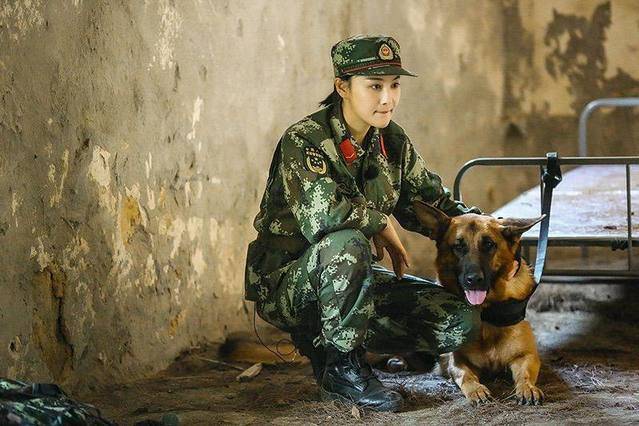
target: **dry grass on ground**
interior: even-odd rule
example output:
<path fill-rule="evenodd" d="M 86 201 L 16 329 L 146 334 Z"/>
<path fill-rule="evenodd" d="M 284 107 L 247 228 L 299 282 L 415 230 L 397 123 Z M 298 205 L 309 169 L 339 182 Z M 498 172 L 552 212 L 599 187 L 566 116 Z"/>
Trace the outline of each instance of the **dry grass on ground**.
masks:
<path fill-rule="evenodd" d="M 473 407 L 463 397 L 454 384 L 434 374 L 392 374 L 378 372 L 383 381 L 403 393 L 406 398 L 406 407 L 400 414 L 380 413 L 358 410 L 343 404 L 321 402 L 308 365 L 299 363 L 268 365 L 252 381 L 240 383 L 235 380 L 239 370 L 211 361 L 216 355 L 216 348 L 195 351 L 182 357 L 168 370 L 150 379 L 109 387 L 81 397 L 102 408 L 104 413 L 122 424 L 131 424 L 144 419 L 158 419 L 168 413 L 175 413 L 183 425 L 236 424 L 420 424 L 587 423 L 621 424 L 639 422 L 639 359 L 636 355 L 639 345 L 639 331 L 636 327 L 635 297 L 614 302 L 617 306 L 604 302 L 586 303 L 578 297 L 550 310 L 543 301 L 535 304 L 541 312 L 530 312 L 529 316 L 539 343 L 543 364 L 539 384 L 548 398 L 543 406 L 518 406 L 512 397 L 512 385 L 508 377 L 484 379 L 497 400 L 483 406 Z"/>

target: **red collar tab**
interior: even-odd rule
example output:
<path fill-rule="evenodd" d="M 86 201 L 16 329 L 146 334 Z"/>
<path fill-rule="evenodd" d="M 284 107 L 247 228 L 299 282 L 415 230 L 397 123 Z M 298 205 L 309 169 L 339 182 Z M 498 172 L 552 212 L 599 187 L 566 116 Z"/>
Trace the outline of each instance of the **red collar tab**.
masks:
<path fill-rule="evenodd" d="M 385 158 L 388 158 L 384 142 L 383 137 L 380 133 L 379 137 L 380 145 L 381 152 Z"/>
<path fill-rule="evenodd" d="M 345 138 L 339 145 L 341 151 L 347 164 L 349 165 L 356 160 L 357 156 L 355 149 L 352 144 L 350 138 Z"/>

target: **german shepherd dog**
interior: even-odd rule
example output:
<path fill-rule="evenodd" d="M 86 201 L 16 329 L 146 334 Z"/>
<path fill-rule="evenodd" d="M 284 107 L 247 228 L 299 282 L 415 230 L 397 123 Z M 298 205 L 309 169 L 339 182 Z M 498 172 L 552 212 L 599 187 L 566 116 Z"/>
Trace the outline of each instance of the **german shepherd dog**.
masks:
<path fill-rule="evenodd" d="M 521 300 L 526 299 L 536 286 L 529 267 L 518 255 L 521 235 L 542 220 L 544 216 L 533 219 L 500 219 L 489 216 L 472 214 L 450 217 L 438 209 L 421 202 L 414 202 L 414 208 L 420 221 L 430 233 L 437 246 L 436 267 L 440 283 L 451 292 L 464 295 L 469 305 L 478 305 L 483 311 L 492 305 L 512 299 Z M 515 387 L 514 392 L 519 404 L 539 405 L 543 402 L 544 394 L 536 385 L 540 366 L 540 361 L 534 336 L 530 324 L 524 320 L 509 326 L 497 326 L 482 320 L 478 340 L 467 343 L 458 350 L 442 357 L 440 361 L 440 368 L 453 379 L 465 396 L 475 404 L 483 403 L 492 399 L 490 392 L 479 380 L 480 373 L 498 373 L 508 369 L 512 374 Z"/>

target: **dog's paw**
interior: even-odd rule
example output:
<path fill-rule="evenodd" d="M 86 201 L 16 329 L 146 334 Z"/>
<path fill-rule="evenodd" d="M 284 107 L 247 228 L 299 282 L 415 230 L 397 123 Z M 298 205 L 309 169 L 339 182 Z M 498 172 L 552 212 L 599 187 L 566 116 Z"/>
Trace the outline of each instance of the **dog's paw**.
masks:
<path fill-rule="evenodd" d="M 515 393 L 518 404 L 523 405 L 541 405 L 544 400 L 544 393 L 540 389 L 533 385 L 529 383 L 522 383 L 516 385 L 515 389 Z"/>
<path fill-rule="evenodd" d="M 480 383 L 473 383 L 465 386 L 463 392 L 467 398 L 474 404 L 472 405 L 477 405 L 490 402 L 493 398 L 490 392 L 487 387 Z"/>

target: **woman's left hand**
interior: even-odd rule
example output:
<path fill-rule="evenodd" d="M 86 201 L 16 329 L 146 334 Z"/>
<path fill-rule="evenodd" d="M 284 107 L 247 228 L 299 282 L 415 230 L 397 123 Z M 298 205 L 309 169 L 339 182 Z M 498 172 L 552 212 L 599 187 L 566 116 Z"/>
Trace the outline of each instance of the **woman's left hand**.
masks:
<path fill-rule="evenodd" d="M 388 251 L 390 256 L 394 271 L 398 279 L 402 279 L 405 271 L 409 267 L 408 255 L 395 230 L 389 219 L 387 225 L 383 230 L 373 236 L 373 241 L 376 251 L 374 258 L 375 261 L 381 261 L 384 257 L 384 250 Z"/>

